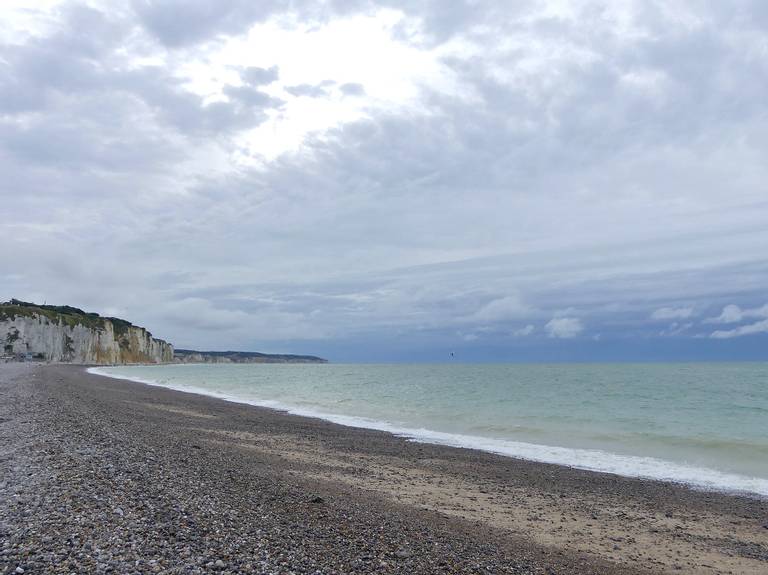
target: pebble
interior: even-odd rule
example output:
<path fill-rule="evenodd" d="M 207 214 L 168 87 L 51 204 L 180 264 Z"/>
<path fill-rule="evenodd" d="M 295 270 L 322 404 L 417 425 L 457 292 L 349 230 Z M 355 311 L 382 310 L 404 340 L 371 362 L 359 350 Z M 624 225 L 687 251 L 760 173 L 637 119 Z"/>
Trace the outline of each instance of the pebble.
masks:
<path fill-rule="evenodd" d="M 85 375 L 77 367 L 50 367 L 63 381 L 51 384 L 44 376 L 31 385 L 13 385 L 0 373 L 0 419 L 19 413 L 30 414 L 13 426 L 0 426 L 4 470 L 15 469 L 2 477 L 9 493 L 22 492 L 24 499 L 0 496 L 0 573 L 80 574 L 85 573 L 185 573 L 199 575 L 211 572 L 269 574 L 393 574 L 476 573 L 507 575 L 540 575 L 544 573 L 611 574 L 632 572 L 580 559 L 564 564 L 528 542 L 520 547 L 478 524 L 470 526 L 456 519 L 423 512 L 407 505 L 392 504 L 365 491 L 302 478 L 303 465 L 287 458 L 278 461 L 268 451 L 249 450 L 220 434 L 231 430 L 251 434 L 287 434 L 288 415 L 246 417 L 244 407 L 215 405 L 221 415 L 228 409 L 241 415 L 204 422 L 153 407 L 174 404 L 188 411 L 205 411 L 215 402 L 126 382 L 112 382 Z M 386 450 L 403 449 L 404 441 L 381 439 Z M 369 432 L 337 432 L 343 446 L 348 434 Z"/>

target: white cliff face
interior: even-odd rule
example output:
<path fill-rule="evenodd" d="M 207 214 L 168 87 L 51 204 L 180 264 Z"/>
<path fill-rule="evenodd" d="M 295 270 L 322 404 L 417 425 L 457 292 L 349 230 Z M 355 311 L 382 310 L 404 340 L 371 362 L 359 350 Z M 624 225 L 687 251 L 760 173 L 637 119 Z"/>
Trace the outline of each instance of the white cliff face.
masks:
<path fill-rule="evenodd" d="M 24 315 L 0 315 L 0 352 L 7 354 L 42 354 L 46 361 L 91 364 L 156 363 L 173 362 L 173 347 L 168 343 L 154 338 L 143 328 L 135 326 L 119 326 L 117 331 L 113 322 L 105 318 L 99 318 L 90 325 L 60 318 L 53 319 L 42 314 L 31 312 Z"/>

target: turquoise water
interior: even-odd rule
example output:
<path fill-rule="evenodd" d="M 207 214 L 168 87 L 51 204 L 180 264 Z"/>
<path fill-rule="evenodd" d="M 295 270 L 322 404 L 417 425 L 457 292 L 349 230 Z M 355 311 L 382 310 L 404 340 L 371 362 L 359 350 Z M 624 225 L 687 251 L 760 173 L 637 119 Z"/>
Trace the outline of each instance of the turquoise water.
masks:
<path fill-rule="evenodd" d="M 679 481 L 705 488 L 768 495 L 768 363 L 689 364 L 411 365 L 262 364 L 138 366 L 94 369 L 98 373 L 314 416 L 353 426 L 381 429 L 421 441 L 475 448 L 518 457 L 631 476 Z"/>

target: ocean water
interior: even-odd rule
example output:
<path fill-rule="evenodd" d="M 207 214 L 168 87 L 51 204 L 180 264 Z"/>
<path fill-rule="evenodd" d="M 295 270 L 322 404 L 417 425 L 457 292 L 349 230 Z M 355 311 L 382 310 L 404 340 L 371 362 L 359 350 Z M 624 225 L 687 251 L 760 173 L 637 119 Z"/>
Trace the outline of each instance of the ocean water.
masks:
<path fill-rule="evenodd" d="M 697 363 L 693 364 L 566 364 L 402 365 L 268 364 L 132 366 L 91 369 L 96 373 L 327 419 L 341 424 L 387 431 L 418 441 L 473 448 L 516 457 L 598 471 L 686 483 L 699 488 L 768 496 L 768 363 Z"/>

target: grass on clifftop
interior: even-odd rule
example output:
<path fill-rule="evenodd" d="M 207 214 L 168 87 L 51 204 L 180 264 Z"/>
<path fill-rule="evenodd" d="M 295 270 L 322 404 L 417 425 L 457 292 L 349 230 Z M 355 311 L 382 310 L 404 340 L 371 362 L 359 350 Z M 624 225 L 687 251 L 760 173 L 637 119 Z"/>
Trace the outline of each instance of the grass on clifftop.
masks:
<path fill-rule="evenodd" d="M 63 323 L 71 328 L 80 325 L 94 329 L 105 329 L 107 321 L 111 322 L 116 336 L 125 335 L 133 324 L 120 318 L 102 317 L 98 313 L 89 312 L 70 306 L 40 305 L 13 299 L 8 302 L 0 303 L 0 321 L 8 319 L 12 320 L 18 317 L 30 317 L 43 316 L 47 318 L 53 323 Z"/>

